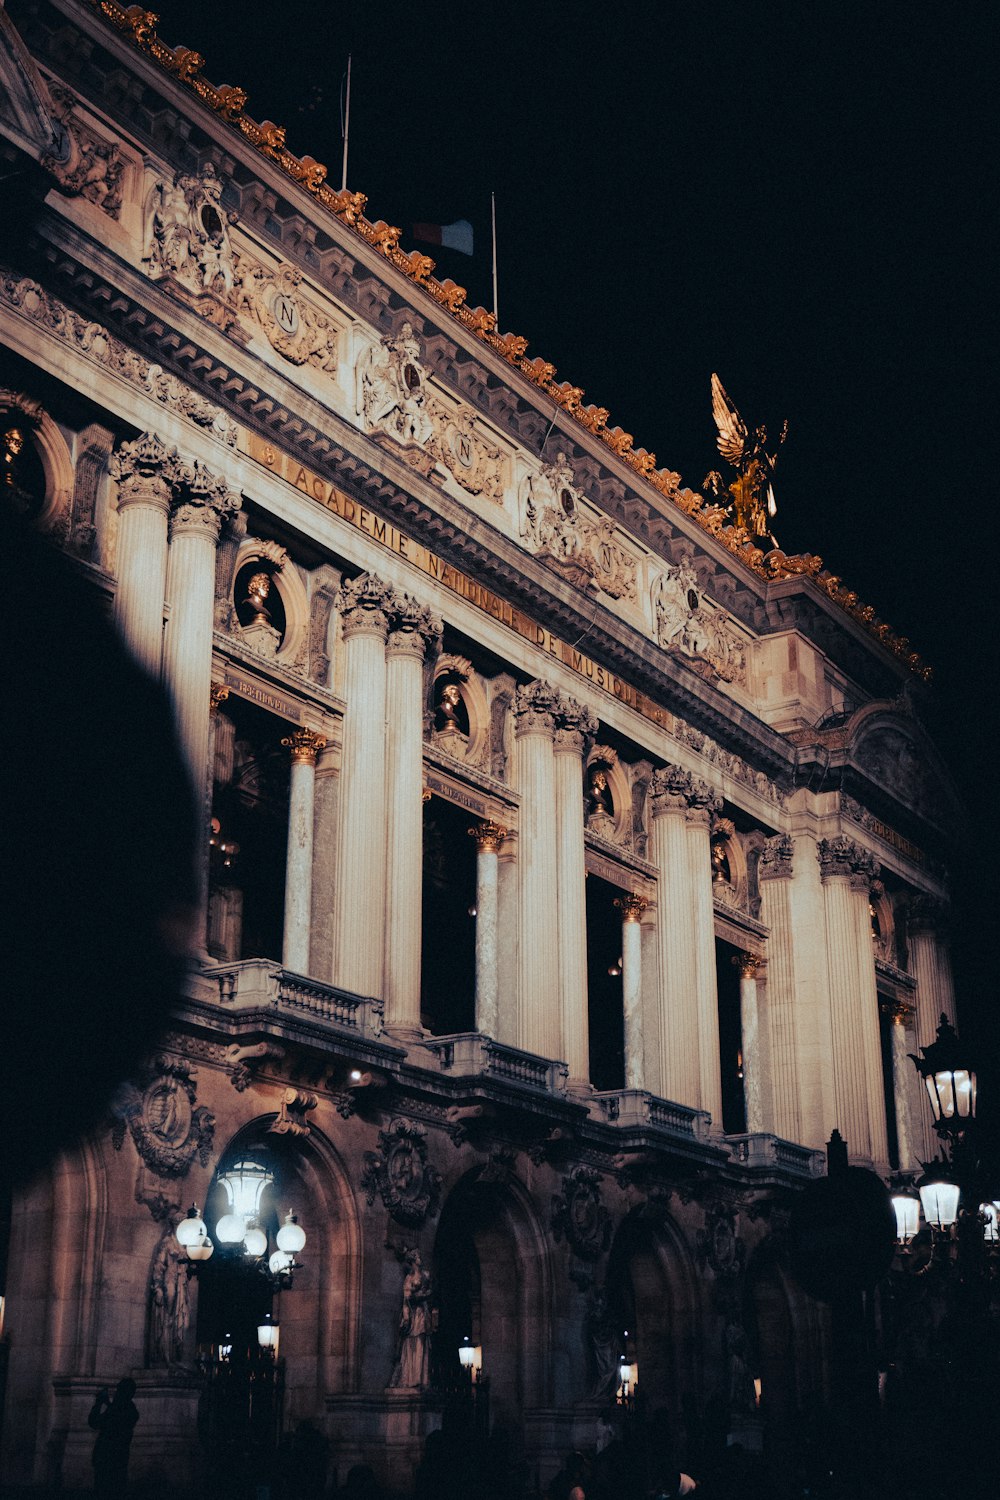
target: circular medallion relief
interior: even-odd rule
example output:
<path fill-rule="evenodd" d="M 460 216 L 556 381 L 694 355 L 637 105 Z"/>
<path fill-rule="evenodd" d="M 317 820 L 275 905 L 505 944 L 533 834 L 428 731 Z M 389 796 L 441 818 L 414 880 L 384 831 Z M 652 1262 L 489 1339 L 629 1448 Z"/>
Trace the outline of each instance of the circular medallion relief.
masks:
<path fill-rule="evenodd" d="M 298 308 L 293 298 L 282 292 L 275 292 L 272 303 L 272 314 L 280 330 L 289 336 L 294 336 L 298 330 L 300 321 Z"/>

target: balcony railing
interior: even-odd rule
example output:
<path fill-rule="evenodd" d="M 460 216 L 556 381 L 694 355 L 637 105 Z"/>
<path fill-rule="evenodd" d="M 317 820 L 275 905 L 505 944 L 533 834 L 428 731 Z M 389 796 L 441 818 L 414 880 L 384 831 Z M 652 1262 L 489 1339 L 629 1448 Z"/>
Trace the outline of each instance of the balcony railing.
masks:
<path fill-rule="evenodd" d="M 770 1134 L 760 1133 L 726 1137 L 735 1160 L 752 1169 L 780 1168 L 784 1171 L 808 1178 L 822 1175 L 826 1165 L 825 1152 L 791 1142 Z"/>
<path fill-rule="evenodd" d="M 240 1010 L 262 1008 L 304 1016 L 367 1038 L 376 1038 L 381 1035 L 384 1009 L 382 1000 L 359 996 L 284 969 L 277 962 L 260 959 L 249 959 L 240 962 L 214 965 L 201 970 L 203 978 L 218 985 L 218 1002 L 228 1009 Z"/>
<path fill-rule="evenodd" d="M 549 1060 L 493 1040 L 477 1033 L 465 1033 L 429 1039 L 423 1045 L 436 1056 L 440 1070 L 461 1078 L 488 1077 L 555 1094 L 565 1094 L 568 1071 L 566 1063 Z"/>
<path fill-rule="evenodd" d="M 608 1122 L 627 1128 L 651 1128 L 695 1142 L 709 1142 L 710 1116 L 707 1112 L 684 1106 L 640 1090 L 629 1089 L 598 1093 L 593 1098 Z"/>

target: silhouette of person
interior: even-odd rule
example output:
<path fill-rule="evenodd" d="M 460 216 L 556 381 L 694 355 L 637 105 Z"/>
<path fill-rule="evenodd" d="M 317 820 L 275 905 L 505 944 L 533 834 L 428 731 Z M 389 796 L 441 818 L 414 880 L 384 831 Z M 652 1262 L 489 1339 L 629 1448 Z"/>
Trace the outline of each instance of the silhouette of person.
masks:
<path fill-rule="evenodd" d="M 99 1391 L 88 1417 L 88 1425 L 98 1433 L 94 1447 L 92 1460 L 95 1478 L 95 1495 L 102 1500 L 122 1500 L 126 1490 L 128 1458 L 135 1426 L 139 1419 L 139 1413 L 133 1401 L 137 1386 L 131 1378 L 123 1378 L 117 1385 L 114 1397 L 110 1399 L 106 1387 Z"/>

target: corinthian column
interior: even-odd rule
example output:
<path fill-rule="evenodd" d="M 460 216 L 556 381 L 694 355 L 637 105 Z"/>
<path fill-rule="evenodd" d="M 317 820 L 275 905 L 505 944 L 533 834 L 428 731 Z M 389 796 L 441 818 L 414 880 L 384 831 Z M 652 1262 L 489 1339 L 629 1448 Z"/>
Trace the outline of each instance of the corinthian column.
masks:
<path fill-rule="evenodd" d="M 642 914 L 648 903 L 636 893 L 630 893 L 622 898 L 615 898 L 614 904 L 622 912 L 622 969 L 623 991 L 624 1068 L 626 1089 L 641 1089 L 645 1088 L 643 1045 L 642 990 Z"/>
<path fill-rule="evenodd" d="M 160 676 L 168 544 L 168 513 L 182 467 L 175 449 L 168 449 L 155 434 L 146 432 L 134 441 L 123 443 L 110 460 L 110 472 L 118 484 L 117 583 L 113 616 L 120 633 L 129 650 L 156 679 Z"/>
<path fill-rule="evenodd" d="M 658 1003 L 659 1068 L 658 1092 L 663 1097 L 694 1108 L 702 1106 L 698 1043 L 698 1018 L 695 983 L 695 947 L 689 883 L 686 825 L 687 796 L 692 784 L 691 774 L 679 766 L 668 766 L 653 773 L 651 858 L 658 870 L 656 921 L 659 978 Z"/>
<path fill-rule="evenodd" d="M 197 461 L 183 470 L 183 485 L 170 518 L 170 542 L 167 575 L 167 598 L 171 610 L 164 643 L 164 678 L 173 700 L 179 739 L 186 755 L 196 789 L 205 787 L 208 759 L 216 551 L 223 519 L 239 510 L 240 498 Z"/>
<path fill-rule="evenodd" d="M 582 759 L 587 737 L 596 734 L 598 724 L 588 708 L 563 695 L 559 695 L 554 743 L 557 844 L 557 937 L 560 1010 L 563 1057 L 569 1068 L 569 1086 L 578 1088 L 590 1085 L 585 864 Z"/>
<path fill-rule="evenodd" d="M 469 828 L 467 833 L 476 840 L 477 857 L 475 956 L 476 995 L 475 1014 L 477 1032 L 497 1039 L 499 1019 L 499 954 L 498 943 L 499 921 L 499 851 L 508 830 L 493 821 L 484 821 Z"/>
<path fill-rule="evenodd" d="M 688 864 L 694 937 L 696 1002 L 698 1017 L 699 1061 L 701 1085 L 701 1107 L 709 1112 L 716 1129 L 722 1130 L 722 1100 L 717 981 L 714 934 L 714 916 L 710 832 L 710 811 L 721 808 L 721 800 L 708 784 L 695 776 L 689 792 L 686 819 Z"/>
<path fill-rule="evenodd" d="M 518 783 L 521 799 L 518 851 L 519 883 L 519 980 L 517 1041 L 519 1046 L 548 1059 L 562 1059 L 562 1048 L 558 959 L 557 842 L 555 775 L 553 743 L 558 696 L 548 683 L 537 681 L 517 690 L 514 706 L 516 722 Z"/>
<path fill-rule="evenodd" d="M 761 1133 L 765 1128 L 763 1107 L 761 1039 L 759 1016 L 757 976 L 761 961 L 757 956 L 747 952 L 740 952 L 731 961 L 738 969 L 740 984 L 741 1047 L 746 1129 L 748 1133 Z"/>
<path fill-rule="evenodd" d="M 284 912 L 283 967 L 307 975 L 309 967 L 313 848 L 315 770 L 317 755 L 326 745 L 326 739 L 306 728 L 299 728 L 282 740 L 282 746 L 289 750 L 291 762 Z"/>
<path fill-rule="evenodd" d="M 914 1021 L 915 1051 L 933 1044 L 942 1012 L 954 1024 L 954 1002 L 949 963 L 943 936 L 947 925 L 947 909 L 943 901 L 924 893 L 919 893 L 910 900 L 907 912 L 907 942 L 909 971 L 916 981 L 916 1003 Z M 915 1126 L 915 1142 L 920 1160 L 928 1160 L 937 1155 L 939 1145 L 923 1089 L 911 1064 L 909 1069 L 912 1118 Z"/>
<path fill-rule="evenodd" d="M 377 576 L 366 573 L 344 583 L 338 597 L 344 638 L 346 711 L 344 719 L 335 906 L 334 974 L 337 985 L 355 993 L 381 998 L 383 989 L 386 852 L 386 646 L 392 590 Z"/>
<path fill-rule="evenodd" d="M 778 834 L 767 838 L 757 865 L 761 896 L 761 920 L 769 926 L 767 1019 L 771 1073 L 772 1125 L 776 1134 L 790 1141 L 803 1141 L 800 1107 L 798 1062 L 799 1050 L 796 1023 L 796 994 L 795 933 L 792 918 L 793 841 L 788 835 Z M 744 1082 L 747 1087 L 746 1046 L 744 1040 Z"/>
<path fill-rule="evenodd" d="M 384 957 L 386 1023 L 401 1033 L 420 1035 L 422 908 L 422 884 L 423 666 L 426 653 L 438 645 L 442 631 L 442 621 L 408 594 L 396 592 L 388 602 L 389 630 L 386 658 L 387 710 L 387 843 L 385 952 Z"/>
<path fill-rule="evenodd" d="M 878 868 L 870 853 L 844 835 L 819 841 L 818 852 L 826 902 L 826 920 L 837 1127 L 847 1140 L 852 1159 L 884 1166 L 887 1154 L 878 1011 L 870 917 L 868 909 L 870 887 Z"/>

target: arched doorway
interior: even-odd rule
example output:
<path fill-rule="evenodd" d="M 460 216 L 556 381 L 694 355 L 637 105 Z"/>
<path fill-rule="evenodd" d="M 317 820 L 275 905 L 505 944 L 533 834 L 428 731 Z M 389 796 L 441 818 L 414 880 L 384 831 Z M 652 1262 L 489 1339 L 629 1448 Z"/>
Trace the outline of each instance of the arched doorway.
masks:
<path fill-rule="evenodd" d="M 503 1182 L 487 1181 L 477 1172 L 461 1180 L 444 1204 L 435 1241 L 434 1272 L 439 1301 L 438 1327 L 434 1348 L 434 1381 L 446 1392 L 460 1393 L 468 1379 L 459 1364 L 458 1349 L 465 1337 L 482 1350 L 482 1377 L 488 1391 L 489 1424 L 520 1432 L 525 1428 L 525 1413 L 548 1402 L 551 1382 L 551 1277 L 545 1242 L 527 1191 L 514 1178 Z"/>

